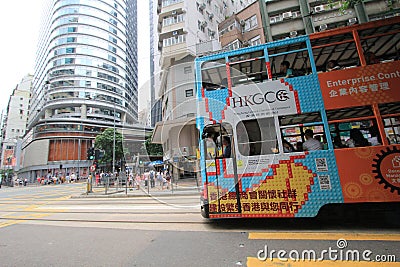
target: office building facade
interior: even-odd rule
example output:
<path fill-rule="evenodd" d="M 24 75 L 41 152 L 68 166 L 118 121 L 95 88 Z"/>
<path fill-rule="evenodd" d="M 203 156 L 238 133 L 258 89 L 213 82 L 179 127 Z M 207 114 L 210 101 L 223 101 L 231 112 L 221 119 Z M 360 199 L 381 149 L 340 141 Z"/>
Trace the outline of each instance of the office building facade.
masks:
<path fill-rule="evenodd" d="M 78 173 L 82 176 L 87 176 L 90 163 L 87 159 L 87 149 L 93 146 L 94 138 L 107 128 L 115 127 L 120 130 L 125 127 L 132 128 L 138 120 L 137 66 L 137 2 L 133 0 L 103 0 L 99 1 L 87 0 L 49 0 L 43 18 L 38 47 L 32 90 L 32 97 L 30 105 L 30 115 L 28 121 L 28 132 L 23 141 L 22 147 L 23 169 L 20 174 L 29 178 L 46 175 L 50 171 L 52 175 L 64 176 L 72 172 Z"/>
<path fill-rule="evenodd" d="M 19 157 L 20 151 L 19 146 L 25 133 L 27 120 L 31 86 L 33 75 L 26 75 L 16 87 L 13 91 L 9 99 L 2 126 L 1 155 L 1 170 L 9 170 L 13 172 L 18 171 L 19 167 Z"/>

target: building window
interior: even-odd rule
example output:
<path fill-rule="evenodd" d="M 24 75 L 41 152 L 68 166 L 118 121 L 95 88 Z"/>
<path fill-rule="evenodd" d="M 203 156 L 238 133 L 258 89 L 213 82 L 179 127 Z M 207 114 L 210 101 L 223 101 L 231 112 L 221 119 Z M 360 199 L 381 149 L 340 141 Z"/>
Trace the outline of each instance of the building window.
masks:
<path fill-rule="evenodd" d="M 166 26 L 182 22 L 184 21 L 184 15 L 182 14 L 180 14 L 176 16 L 170 16 L 163 19 L 163 26 Z"/>
<path fill-rule="evenodd" d="M 188 74 L 192 73 L 192 69 L 189 65 L 189 67 L 184 67 L 184 74 Z"/>
<path fill-rule="evenodd" d="M 117 30 L 114 28 L 110 26 L 109 29 L 109 31 L 116 35 L 117 35 Z"/>
<path fill-rule="evenodd" d="M 116 26 L 117 26 L 117 21 L 112 18 L 110 18 L 109 21 L 111 23 Z"/>
<path fill-rule="evenodd" d="M 186 36 L 184 35 L 177 35 L 179 36 L 174 36 L 170 38 L 164 39 L 163 41 L 163 45 L 164 47 L 171 46 L 177 44 L 182 43 L 186 41 Z"/>
<path fill-rule="evenodd" d="M 74 59 L 72 58 L 66 58 L 65 60 L 65 64 L 73 64 L 74 63 Z"/>
<path fill-rule="evenodd" d="M 205 32 L 205 29 L 207 25 L 207 22 L 205 21 L 198 21 L 198 29 L 203 32 Z"/>
<path fill-rule="evenodd" d="M 235 50 L 240 48 L 240 41 L 237 39 L 235 40 L 224 47 L 224 49 L 231 50 Z"/>
<path fill-rule="evenodd" d="M 162 7 L 164 7 L 178 3 L 183 2 L 183 0 L 163 0 L 162 3 Z"/>
<path fill-rule="evenodd" d="M 66 53 L 75 53 L 75 48 L 66 48 Z"/>
<path fill-rule="evenodd" d="M 113 55 L 108 55 L 108 60 L 115 62 L 116 62 L 116 57 L 112 56 Z"/>
<path fill-rule="evenodd" d="M 189 90 L 185 90 L 185 93 L 186 97 L 192 97 L 193 95 L 193 89 L 187 89 Z"/>
<path fill-rule="evenodd" d="M 249 40 L 250 46 L 253 46 L 261 44 L 260 36 L 259 35 Z"/>
<path fill-rule="evenodd" d="M 116 47 L 114 47 L 110 45 L 109 46 L 108 48 L 110 52 L 111 51 L 114 53 L 118 52 L 117 51 Z"/>
<path fill-rule="evenodd" d="M 20 113 L 20 115 L 23 115 L 23 110 L 21 108 Z"/>
<path fill-rule="evenodd" d="M 253 16 L 246 20 L 245 22 L 244 31 L 248 31 L 256 27 L 257 27 L 258 23 L 257 24 L 257 19 L 256 15 L 253 15 Z"/>
<path fill-rule="evenodd" d="M 117 44 L 117 39 L 111 36 L 109 36 L 109 40 L 114 43 Z"/>

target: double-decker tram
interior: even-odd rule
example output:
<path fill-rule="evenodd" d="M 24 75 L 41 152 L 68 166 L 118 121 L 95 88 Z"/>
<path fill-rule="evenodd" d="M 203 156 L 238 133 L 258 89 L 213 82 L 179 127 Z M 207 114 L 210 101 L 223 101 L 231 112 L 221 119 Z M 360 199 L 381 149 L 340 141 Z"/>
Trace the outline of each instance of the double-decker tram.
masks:
<path fill-rule="evenodd" d="M 346 27 L 197 58 L 196 62 L 197 124 L 200 134 L 199 146 L 202 193 L 202 216 L 209 218 L 242 217 L 315 217 L 323 206 L 356 203 L 400 203 L 400 64 L 399 57 L 400 17 L 388 19 Z"/>

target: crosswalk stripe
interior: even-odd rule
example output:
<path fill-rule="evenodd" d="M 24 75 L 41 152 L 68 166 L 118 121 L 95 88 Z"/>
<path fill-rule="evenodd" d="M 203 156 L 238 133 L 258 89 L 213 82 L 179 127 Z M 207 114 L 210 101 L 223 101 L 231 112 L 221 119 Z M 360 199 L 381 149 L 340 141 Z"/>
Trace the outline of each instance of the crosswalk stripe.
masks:
<path fill-rule="evenodd" d="M 271 233 L 257 232 L 250 232 L 249 235 L 249 239 L 284 240 L 336 240 L 344 238 L 347 240 L 364 240 L 395 241 L 400 241 L 400 234 L 380 234 L 358 233 L 350 233 L 342 232 L 344 233 L 330 232 L 323 233 L 303 232 L 294 233 L 292 232 L 275 232 Z"/>

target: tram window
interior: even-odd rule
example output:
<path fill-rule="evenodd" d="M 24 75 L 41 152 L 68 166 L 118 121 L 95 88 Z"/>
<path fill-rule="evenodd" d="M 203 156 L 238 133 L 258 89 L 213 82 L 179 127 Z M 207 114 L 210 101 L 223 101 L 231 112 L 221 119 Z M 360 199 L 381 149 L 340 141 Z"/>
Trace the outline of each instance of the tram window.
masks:
<path fill-rule="evenodd" d="M 360 62 L 355 43 L 354 38 L 351 32 L 347 33 L 343 33 L 335 35 L 331 35 L 323 38 L 312 39 L 311 43 L 316 66 L 318 72 L 322 72 L 326 71 L 326 67 L 328 62 L 334 60 L 341 66 L 347 68 L 358 66 Z"/>
<path fill-rule="evenodd" d="M 277 144 L 276 134 L 275 129 L 274 118 L 261 118 L 263 119 L 248 120 L 239 122 L 236 127 L 236 132 L 238 148 L 240 154 L 244 156 L 264 155 L 271 154 L 275 153 Z"/>
<path fill-rule="evenodd" d="M 381 115 L 382 116 L 387 140 L 388 140 L 389 144 L 400 144 L 400 102 L 396 102 L 394 103 L 390 103 L 380 104 L 379 107 Z"/>
<path fill-rule="evenodd" d="M 363 49 L 366 52 L 373 52 L 378 59 L 382 62 L 386 62 L 398 59 L 399 54 L 397 45 L 400 38 L 400 26 L 397 22 L 393 24 L 385 25 L 364 29 L 358 32 Z M 366 57 L 367 65 L 368 63 L 367 59 Z"/>
<path fill-rule="evenodd" d="M 304 134 L 307 129 L 311 129 L 314 134 L 314 138 L 318 140 L 322 143 L 324 148 L 327 147 L 324 128 L 322 122 L 322 118 L 320 112 L 313 112 L 311 113 L 306 113 L 291 115 L 280 116 L 279 118 L 280 128 L 282 139 L 290 143 L 290 145 L 294 147 L 295 151 L 303 151 L 303 144 L 306 140 Z"/>
<path fill-rule="evenodd" d="M 232 57 L 229 58 L 230 64 L 230 74 L 232 81 L 232 86 L 235 86 L 241 84 L 255 83 L 262 82 L 268 79 L 266 65 L 263 51 L 255 51 L 255 52 Z"/>
<path fill-rule="evenodd" d="M 379 134 L 376 121 L 371 106 L 362 106 L 360 107 L 355 107 L 332 110 L 327 110 L 327 116 L 332 137 L 334 141 L 333 145 L 335 148 L 358 147 L 382 144 L 382 140 Z"/>
<path fill-rule="evenodd" d="M 357 107 L 345 108 L 340 109 L 328 110 L 326 111 L 327 115 L 328 121 L 340 120 L 347 119 L 360 118 L 365 117 L 374 116 L 374 114 L 371 106 L 361 106 Z"/>
<path fill-rule="evenodd" d="M 231 157 L 231 152 L 232 128 L 230 124 L 226 123 L 221 123 L 223 124 L 218 124 L 212 125 L 205 127 L 203 133 L 202 137 L 205 143 L 205 147 L 206 159 L 211 159 L 224 157 L 228 158 Z"/>
<path fill-rule="evenodd" d="M 287 78 L 299 76 L 303 76 L 311 72 L 311 67 L 310 60 L 306 44 L 305 42 L 299 42 L 288 45 L 268 47 L 268 54 L 270 59 L 271 71 L 274 79 L 279 78 Z M 289 64 L 289 71 L 283 67 L 285 64 Z"/>
<path fill-rule="evenodd" d="M 225 88 L 228 86 L 227 79 L 227 75 L 225 62 L 224 58 L 216 61 L 206 62 L 202 65 L 202 72 L 201 70 L 202 78 L 202 85 L 205 90 L 210 91 Z"/>

